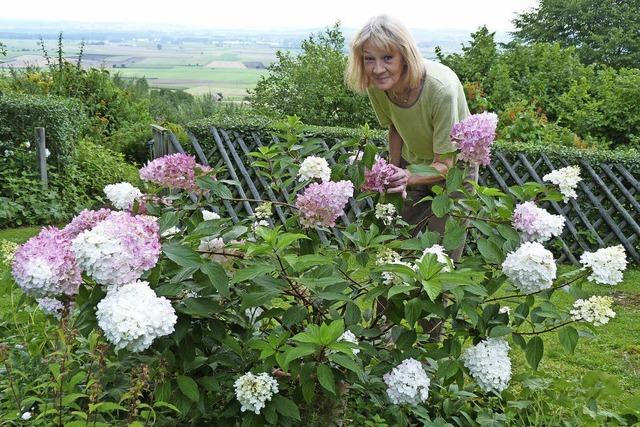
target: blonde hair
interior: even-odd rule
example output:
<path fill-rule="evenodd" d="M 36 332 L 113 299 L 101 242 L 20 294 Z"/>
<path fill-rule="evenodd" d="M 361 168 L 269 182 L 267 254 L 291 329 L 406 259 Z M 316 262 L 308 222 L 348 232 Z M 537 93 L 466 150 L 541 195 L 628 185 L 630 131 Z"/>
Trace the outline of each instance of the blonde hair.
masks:
<path fill-rule="evenodd" d="M 370 85 L 370 81 L 366 74 L 364 64 L 364 45 L 370 41 L 375 47 L 391 51 L 396 50 L 400 53 L 405 64 L 405 70 L 402 77 L 409 86 L 413 88 L 419 86 L 424 73 L 424 64 L 415 42 L 407 28 L 399 21 L 386 15 L 372 17 L 356 35 L 352 42 L 345 77 L 348 87 L 357 92 L 365 92 Z"/>

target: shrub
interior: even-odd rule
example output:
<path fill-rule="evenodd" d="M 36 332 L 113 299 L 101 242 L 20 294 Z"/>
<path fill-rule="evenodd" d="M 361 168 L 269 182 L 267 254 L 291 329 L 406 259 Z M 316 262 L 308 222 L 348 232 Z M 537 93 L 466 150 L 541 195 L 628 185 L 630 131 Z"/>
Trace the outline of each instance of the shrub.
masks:
<path fill-rule="evenodd" d="M 53 159 L 64 162 L 73 156 L 76 140 L 87 124 L 83 119 L 84 115 L 82 107 L 77 101 L 53 96 L 39 96 L 23 94 L 0 93 L 0 141 L 12 141 L 16 147 L 28 140 L 35 147 L 35 127 L 44 127 L 46 135 L 46 145 L 50 151 Z"/>

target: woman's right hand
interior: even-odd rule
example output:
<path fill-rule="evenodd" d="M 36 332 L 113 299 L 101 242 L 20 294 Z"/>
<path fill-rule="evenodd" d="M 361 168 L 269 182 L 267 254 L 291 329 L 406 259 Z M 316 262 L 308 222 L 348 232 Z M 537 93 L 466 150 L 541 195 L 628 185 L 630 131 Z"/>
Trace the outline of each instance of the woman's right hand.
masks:
<path fill-rule="evenodd" d="M 387 193 L 401 193 L 403 198 L 406 198 L 406 188 L 409 182 L 410 175 L 409 171 L 393 165 L 395 172 L 389 179 L 389 183 L 387 189 Z"/>

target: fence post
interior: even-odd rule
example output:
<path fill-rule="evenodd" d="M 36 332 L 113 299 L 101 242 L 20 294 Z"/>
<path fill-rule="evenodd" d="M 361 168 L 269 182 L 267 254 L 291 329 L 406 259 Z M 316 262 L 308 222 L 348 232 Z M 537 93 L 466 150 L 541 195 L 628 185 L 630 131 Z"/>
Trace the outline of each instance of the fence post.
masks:
<path fill-rule="evenodd" d="M 42 186 L 46 190 L 48 187 L 47 164 L 46 161 L 47 156 L 46 151 L 45 132 L 45 128 L 41 127 L 35 128 L 37 145 L 39 166 Z"/>

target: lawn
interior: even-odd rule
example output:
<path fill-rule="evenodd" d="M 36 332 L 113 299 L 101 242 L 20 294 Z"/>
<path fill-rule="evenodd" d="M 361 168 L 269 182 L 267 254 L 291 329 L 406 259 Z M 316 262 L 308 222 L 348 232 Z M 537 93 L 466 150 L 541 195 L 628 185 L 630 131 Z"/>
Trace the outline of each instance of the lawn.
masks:
<path fill-rule="evenodd" d="M 623 403 L 627 398 L 640 395 L 640 269 L 635 268 L 625 271 L 624 282 L 617 286 L 604 286 L 588 284 L 584 287 L 587 292 L 600 295 L 611 295 L 615 301 L 614 309 L 617 315 L 608 325 L 597 328 L 596 336 L 589 338 L 581 338 L 574 354 L 568 354 L 560 345 L 557 334 L 549 333 L 544 336 L 545 354 L 538 370 L 555 377 L 578 384 L 587 373 L 593 372 L 607 374 L 617 378 L 622 392 L 618 398 L 607 402 L 608 409 L 618 410 L 622 409 Z M 38 232 L 38 227 L 26 227 L 17 229 L 0 230 L 0 239 L 21 243 Z M 6 310 L 10 305 L 8 298 L 12 284 L 9 269 L 0 267 L 0 311 Z M 514 375 L 527 369 L 523 351 L 513 344 L 511 354 L 514 365 Z M 573 301 L 569 294 L 559 291 L 554 294 L 553 299 L 561 308 L 569 309 Z"/>

